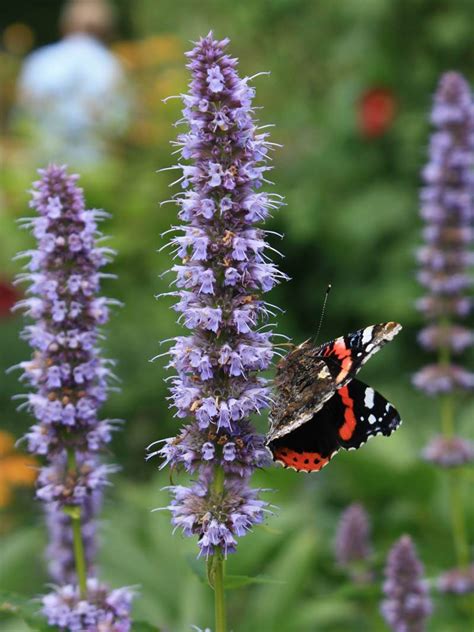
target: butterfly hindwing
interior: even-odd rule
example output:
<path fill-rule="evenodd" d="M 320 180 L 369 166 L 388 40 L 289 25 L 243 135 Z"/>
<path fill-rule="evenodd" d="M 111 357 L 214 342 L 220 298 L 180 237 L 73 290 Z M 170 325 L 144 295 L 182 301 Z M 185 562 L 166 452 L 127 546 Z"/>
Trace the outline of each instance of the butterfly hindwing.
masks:
<path fill-rule="evenodd" d="M 337 432 L 339 445 L 346 450 L 357 449 L 370 438 L 380 434 L 388 436 L 402 423 L 397 411 L 381 394 L 357 379 L 353 379 L 349 384 L 337 390 L 333 398 L 333 412 L 338 408 L 337 417 Z"/>
<path fill-rule="evenodd" d="M 291 432 L 268 442 L 268 446 L 272 453 L 275 460 L 287 467 L 306 472 L 318 471 L 324 467 L 339 449 L 339 444 L 337 432 L 338 428 L 333 416 L 327 409 L 332 409 L 333 396 L 323 407 L 320 411 L 316 412 L 309 421 L 301 425 Z"/>
<path fill-rule="evenodd" d="M 380 434 L 388 436 L 400 425 L 401 420 L 397 411 L 383 396 L 359 380 L 353 379 L 350 383 L 338 390 L 311 419 L 288 434 L 269 442 L 268 446 L 272 452 L 274 459 L 287 467 L 306 472 L 318 471 L 327 464 L 334 454 L 341 448 L 348 450 L 357 449 L 373 436 Z"/>

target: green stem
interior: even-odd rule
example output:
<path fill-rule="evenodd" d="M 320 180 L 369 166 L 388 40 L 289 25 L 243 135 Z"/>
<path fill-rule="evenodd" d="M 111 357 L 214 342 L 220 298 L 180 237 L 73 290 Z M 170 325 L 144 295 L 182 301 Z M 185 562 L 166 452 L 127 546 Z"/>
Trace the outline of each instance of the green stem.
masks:
<path fill-rule="evenodd" d="M 447 438 L 452 438 L 455 432 L 454 415 L 454 402 L 453 398 L 451 394 L 447 394 L 442 397 L 441 402 L 441 423 L 443 435 Z"/>
<path fill-rule="evenodd" d="M 451 513 L 452 528 L 457 560 L 459 567 L 467 567 L 469 563 L 469 548 L 466 530 L 466 524 L 464 507 L 461 483 L 460 472 L 454 471 L 450 473 L 450 491 Z"/>
<path fill-rule="evenodd" d="M 216 632 L 226 632 L 226 609 L 225 602 L 224 579 L 224 561 L 221 554 L 216 554 L 220 559 L 216 561 L 214 568 L 214 582 L 215 604 L 215 628 Z"/>
<path fill-rule="evenodd" d="M 466 530 L 466 524 L 463 500 L 461 472 L 454 470 L 449 473 L 449 487 L 451 522 L 454 545 L 458 565 L 462 567 L 469 563 L 469 548 Z M 448 439 L 453 437 L 455 433 L 454 399 L 452 394 L 445 394 L 441 400 L 441 424 L 443 435 Z M 440 350 L 439 362 L 446 365 L 450 363 L 450 353 L 448 347 Z"/>
<path fill-rule="evenodd" d="M 64 511 L 71 519 L 73 538 L 73 547 L 76 573 L 80 592 L 81 599 L 87 599 L 87 573 L 85 556 L 81 525 L 81 507 L 76 505 L 64 506 Z M 75 451 L 71 450 L 68 453 L 68 467 L 71 474 L 76 475 L 77 465 Z"/>
<path fill-rule="evenodd" d="M 210 559 L 208 569 L 208 574 L 210 583 L 214 591 L 215 613 L 215 632 L 226 632 L 226 611 L 224 581 L 224 561 L 222 553 L 218 550 Z M 214 477 L 212 493 L 215 499 L 216 504 L 220 504 L 224 490 L 224 472 L 222 468 L 216 466 Z"/>

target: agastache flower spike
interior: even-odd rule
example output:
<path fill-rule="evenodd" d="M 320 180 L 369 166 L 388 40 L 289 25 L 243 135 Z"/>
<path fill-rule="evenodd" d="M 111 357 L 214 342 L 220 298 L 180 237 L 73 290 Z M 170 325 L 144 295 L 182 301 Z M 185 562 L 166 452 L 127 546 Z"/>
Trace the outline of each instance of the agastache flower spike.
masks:
<path fill-rule="evenodd" d="M 335 547 L 335 551 L 338 564 L 342 567 L 349 567 L 353 563 L 362 562 L 368 559 L 371 553 L 369 517 L 363 506 L 358 503 L 353 503 L 345 510 L 341 516 L 336 536 Z"/>
<path fill-rule="evenodd" d="M 282 204 L 280 197 L 262 191 L 272 147 L 267 133 L 254 122 L 252 103 L 254 92 L 247 78 L 241 79 L 237 72 L 237 61 L 224 52 L 229 40 L 216 41 L 210 33 L 187 54 L 192 77 L 188 94 L 184 95 L 183 122 L 189 129 L 178 136 L 176 143 L 183 160 L 191 160 L 191 164 L 178 163 L 175 168 L 184 174 L 177 180 L 184 191 L 175 197 L 183 225 L 175 228 L 176 234 L 171 241 L 180 262 L 173 266 L 179 298 L 173 308 L 180 314 L 178 319 L 191 333 L 175 338 L 170 353 L 169 366 L 177 372 L 170 390 L 170 402 L 178 418 L 191 418 L 178 435 L 150 454 L 163 456 L 165 465 L 182 468 L 196 476 L 195 483 L 189 487 L 170 487 L 173 498 L 169 506 L 173 524 L 189 536 L 197 535 L 201 554 L 207 557 L 219 552 L 225 555 L 235 550 L 237 539 L 263 520 L 266 504 L 257 498 L 257 490 L 249 488 L 249 478 L 253 470 L 268 463 L 268 455 L 262 437 L 256 433 L 249 421 L 249 416 L 266 408 L 270 400 L 269 384 L 259 373 L 269 367 L 273 356 L 272 333 L 261 327 L 274 312 L 261 296 L 286 277 L 268 258 L 269 247 L 265 233 L 258 225 Z M 223 473 L 223 480 L 216 485 L 217 470 Z"/>
<path fill-rule="evenodd" d="M 418 558 L 413 544 L 409 536 L 403 536 L 392 548 L 389 554 L 385 571 L 386 578 L 383 588 L 386 598 L 382 603 L 381 610 L 386 622 L 394 632 L 423 632 L 426 628 L 426 622 L 432 611 L 432 606 L 427 587 L 423 579 L 423 568 Z"/>
<path fill-rule="evenodd" d="M 418 280 L 429 293 L 418 301 L 418 307 L 429 322 L 419 335 L 419 343 L 429 351 L 438 351 L 440 358 L 439 362 L 425 367 L 414 376 L 414 385 L 429 394 L 448 393 L 458 389 L 472 390 L 474 386 L 474 373 L 451 361 L 451 355 L 460 353 L 474 344 L 474 334 L 472 330 L 453 321 L 464 318 L 472 311 L 473 304 L 468 292 L 473 283 L 468 270 L 474 263 L 474 253 L 472 246 L 474 235 L 474 103 L 469 86 L 462 76 L 454 72 L 447 72 L 441 79 L 435 96 L 431 119 L 435 130 L 430 140 L 429 161 L 422 173 L 424 185 L 421 191 L 421 215 L 425 223 L 423 232 L 425 243 L 418 251 L 419 270 Z"/>
<path fill-rule="evenodd" d="M 107 396 L 113 363 L 101 357 L 99 345 L 101 335 L 99 329 L 108 319 L 109 308 L 115 301 L 98 296 L 101 278 L 107 276 L 99 271 L 109 261 L 113 251 L 99 244 L 98 222 L 106 216 L 102 211 L 86 209 L 82 190 L 76 184 L 78 176 L 68 174 L 65 167 L 52 165 L 39 171 L 41 178 L 33 184 L 31 207 L 37 211 L 37 216 L 23 222 L 24 226 L 31 229 L 38 245 L 37 249 L 19 254 L 29 260 L 19 280 L 29 282 L 26 298 L 17 304 L 33 322 L 24 329 L 24 337 L 33 349 L 32 360 L 22 362 L 23 378 L 33 389 L 26 397 L 26 405 L 37 421 L 24 436 L 29 451 L 46 459 L 37 479 L 37 498 L 45 503 L 50 536 L 50 572 L 59 583 L 78 582 L 80 586 L 66 585 L 43 599 L 43 611 L 50 623 L 69 629 L 93 629 L 96 595 L 86 594 L 90 584 L 92 592 L 99 590 L 91 577 L 86 584 L 95 548 L 94 518 L 101 503 L 101 494 L 116 466 L 101 463 L 100 454 L 110 441 L 117 421 L 99 419 L 98 413 Z M 103 621 L 110 630 L 127 630 L 124 607 L 120 606 L 119 625 L 115 626 L 115 608 L 100 604 L 105 613 Z M 84 550 L 80 564 L 71 549 L 74 537 Z M 73 610 L 73 601 L 78 598 L 78 611 L 71 620 L 66 612 L 66 601 Z M 114 600 L 113 592 L 107 597 L 104 587 L 100 587 L 100 600 Z M 84 608 L 90 598 L 90 614 Z"/>
<path fill-rule="evenodd" d="M 460 322 L 472 313 L 473 301 L 470 295 L 473 281 L 470 272 L 474 263 L 473 245 L 474 233 L 474 101 L 469 85 L 459 73 L 449 72 L 442 76 L 434 100 L 431 121 L 435 129 L 430 141 L 429 160 L 422 173 L 424 185 L 421 191 L 421 215 L 425 223 L 423 234 L 425 243 L 418 251 L 419 270 L 418 280 L 429 293 L 418 301 L 418 307 L 428 322 L 417 338 L 425 350 L 438 353 L 437 362 L 425 366 L 413 377 L 414 385 L 428 394 L 439 396 L 442 435 L 434 437 L 424 449 L 422 455 L 425 460 L 444 468 L 455 468 L 472 462 L 474 458 L 474 443 L 455 435 L 455 420 L 456 392 L 463 390 L 474 391 L 474 373 L 463 366 L 459 360 L 454 362 L 453 357 L 459 355 L 474 344 L 474 331 Z M 461 573 L 470 560 L 461 490 L 462 482 L 454 470 L 450 476 L 451 487 L 449 496 L 454 541 Z"/>

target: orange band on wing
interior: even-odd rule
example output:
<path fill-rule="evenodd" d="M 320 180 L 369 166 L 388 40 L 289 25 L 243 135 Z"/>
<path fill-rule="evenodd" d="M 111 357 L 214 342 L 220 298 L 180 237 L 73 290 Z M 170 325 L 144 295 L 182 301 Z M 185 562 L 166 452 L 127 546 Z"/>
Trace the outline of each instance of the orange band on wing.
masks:
<path fill-rule="evenodd" d="M 337 392 L 340 396 L 345 407 L 344 416 L 344 423 L 339 430 L 339 435 L 344 441 L 348 441 L 352 437 L 357 423 L 353 409 L 354 403 L 353 399 L 349 395 L 348 387 L 346 386 L 339 389 Z"/>
<path fill-rule="evenodd" d="M 326 356 L 335 355 L 341 362 L 341 369 L 335 379 L 336 383 L 342 382 L 347 376 L 353 364 L 351 354 L 351 350 L 346 347 L 343 336 L 334 341 L 333 346 L 328 348 L 323 355 Z"/>
<path fill-rule="evenodd" d="M 318 453 L 314 452 L 304 452 L 300 453 L 287 448 L 282 447 L 274 450 L 273 453 L 274 459 L 282 463 L 287 467 L 291 467 L 299 471 L 304 471 L 308 472 L 321 470 L 330 460 L 332 455 L 324 458 Z"/>

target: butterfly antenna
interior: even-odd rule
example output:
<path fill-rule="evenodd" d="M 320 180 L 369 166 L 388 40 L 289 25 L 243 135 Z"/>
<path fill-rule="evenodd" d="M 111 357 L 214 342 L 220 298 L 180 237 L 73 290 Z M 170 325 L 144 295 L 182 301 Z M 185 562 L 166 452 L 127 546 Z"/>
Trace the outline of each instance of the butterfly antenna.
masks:
<path fill-rule="evenodd" d="M 314 344 L 316 344 L 317 340 L 318 340 L 322 325 L 325 313 L 328 297 L 331 290 L 332 286 L 331 284 L 328 284 L 325 294 L 319 323 L 318 328 L 316 334 L 314 338 Z"/>

